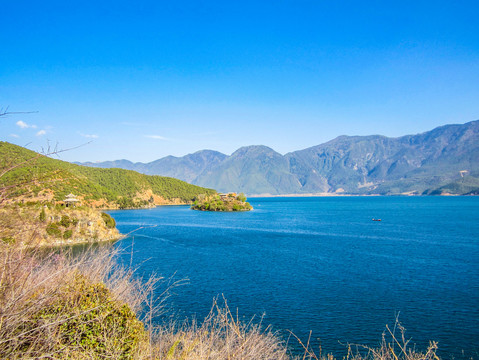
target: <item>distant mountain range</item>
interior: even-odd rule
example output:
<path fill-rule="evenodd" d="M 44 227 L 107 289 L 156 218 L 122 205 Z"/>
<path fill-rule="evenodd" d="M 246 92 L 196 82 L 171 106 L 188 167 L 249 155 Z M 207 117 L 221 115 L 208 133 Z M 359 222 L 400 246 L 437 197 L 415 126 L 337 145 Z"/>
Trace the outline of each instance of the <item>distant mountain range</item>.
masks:
<path fill-rule="evenodd" d="M 149 163 L 133 163 L 127 160 L 121 160 L 98 163 L 84 163 L 80 165 L 105 168 L 116 167 L 131 170 L 150 175 L 159 175 L 173 177 L 201 186 L 215 189 L 221 192 L 233 191 L 244 192 L 249 195 L 269 194 L 273 195 L 326 193 L 345 194 L 479 194 L 479 120 L 460 125 L 446 125 L 421 134 L 390 138 L 378 135 L 364 136 L 340 136 L 326 143 L 283 155 L 266 146 L 248 146 L 240 148 L 230 156 L 211 150 L 203 150 L 181 157 L 168 156 Z"/>

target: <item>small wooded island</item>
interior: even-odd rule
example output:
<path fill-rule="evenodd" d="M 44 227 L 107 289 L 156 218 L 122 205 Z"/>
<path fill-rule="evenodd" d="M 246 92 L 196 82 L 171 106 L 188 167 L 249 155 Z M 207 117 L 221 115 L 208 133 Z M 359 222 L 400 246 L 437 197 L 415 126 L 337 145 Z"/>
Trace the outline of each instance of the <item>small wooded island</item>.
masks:
<path fill-rule="evenodd" d="M 202 194 L 198 196 L 198 197 L 190 208 L 194 210 L 209 211 L 249 211 L 254 208 L 246 201 L 246 196 L 242 193 L 238 194 L 234 193 L 229 193 L 227 194 L 218 194 L 206 195 Z"/>

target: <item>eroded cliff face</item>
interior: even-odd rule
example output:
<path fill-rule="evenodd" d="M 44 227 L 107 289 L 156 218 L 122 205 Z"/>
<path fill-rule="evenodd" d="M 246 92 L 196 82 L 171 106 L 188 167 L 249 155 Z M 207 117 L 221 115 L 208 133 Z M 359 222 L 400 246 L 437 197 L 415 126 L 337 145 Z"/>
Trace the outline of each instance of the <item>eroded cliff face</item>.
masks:
<path fill-rule="evenodd" d="M 73 244 L 115 240 L 121 237 L 113 222 L 109 221 L 99 210 L 85 207 L 73 208 L 67 208 L 60 206 L 33 204 L 28 205 L 14 204 L 0 208 L 0 240 L 4 243 L 12 243 L 27 247 L 34 246 Z"/>

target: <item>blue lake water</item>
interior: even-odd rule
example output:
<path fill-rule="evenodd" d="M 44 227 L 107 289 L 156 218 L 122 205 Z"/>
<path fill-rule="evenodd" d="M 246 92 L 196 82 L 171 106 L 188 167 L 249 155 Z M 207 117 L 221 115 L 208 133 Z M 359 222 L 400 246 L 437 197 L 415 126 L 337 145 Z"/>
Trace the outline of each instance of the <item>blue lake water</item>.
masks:
<path fill-rule="evenodd" d="M 171 302 L 181 317 L 196 314 L 199 319 L 208 313 L 214 297 L 223 294 L 232 308 L 247 319 L 254 315 L 266 314 L 263 323 L 272 325 L 274 329 L 290 330 L 306 341 L 311 329 L 315 347 L 321 342 L 323 352 L 332 352 L 339 357 L 346 354 L 345 344 L 349 342 L 374 346 L 379 343 L 386 324 L 393 325 L 397 313 L 408 337 L 421 349 L 425 349 L 430 340 L 438 341 L 441 357 L 479 358 L 479 197 L 323 197 L 319 198 L 264 198 L 250 199 L 254 211 L 241 213 L 219 213 L 192 211 L 186 206 L 171 206 L 145 210 L 110 211 L 122 233 L 136 231 L 115 245 L 129 250 L 133 242 L 133 265 L 139 266 L 139 275 L 154 273 L 179 279 L 188 278 L 188 284 L 177 288 Z M 128 251 L 121 260 L 129 265 L 131 258 Z M 291 347 L 298 347 L 295 341 L 290 341 Z M 379 217 L 381 222 L 371 221 Z"/>

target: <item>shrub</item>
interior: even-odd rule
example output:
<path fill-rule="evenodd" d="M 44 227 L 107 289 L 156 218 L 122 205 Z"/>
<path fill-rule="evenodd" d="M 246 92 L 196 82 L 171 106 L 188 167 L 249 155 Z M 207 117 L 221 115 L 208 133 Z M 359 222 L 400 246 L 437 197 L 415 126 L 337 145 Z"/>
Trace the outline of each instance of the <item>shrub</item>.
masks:
<path fill-rule="evenodd" d="M 82 274 L 77 274 L 72 281 L 60 289 L 60 294 L 52 302 L 35 314 L 30 324 L 34 329 L 43 324 L 54 323 L 61 319 L 68 319 L 59 324 L 56 330 L 58 338 L 57 342 L 54 346 L 59 350 L 67 346 L 71 349 L 81 349 L 84 354 L 95 354 L 95 358 L 109 355 L 111 351 L 112 339 L 116 341 L 116 359 L 131 359 L 140 342 L 146 340 L 146 332 L 143 325 L 127 305 L 114 300 L 104 283 L 91 283 Z"/>
<path fill-rule="evenodd" d="M 244 193 L 240 193 L 237 197 L 237 200 L 243 202 L 247 201 L 246 200 L 246 197 Z"/>
<path fill-rule="evenodd" d="M 120 209 L 135 208 L 136 206 L 135 202 L 130 198 L 120 197 L 122 198 L 118 198 L 117 201 L 116 201 Z"/>
<path fill-rule="evenodd" d="M 70 239 L 72 236 L 72 230 L 68 229 L 70 230 L 66 230 L 63 234 L 63 238 L 66 239 Z"/>
<path fill-rule="evenodd" d="M 51 223 L 46 227 L 46 231 L 48 235 L 56 237 L 61 237 L 62 235 L 62 233 L 57 223 Z"/>
<path fill-rule="evenodd" d="M 2 237 L 2 239 L 1 239 L 3 243 L 8 244 L 13 244 L 15 243 L 15 239 L 12 237 L 8 237 L 8 236 L 6 237 Z"/>
<path fill-rule="evenodd" d="M 44 209 L 43 207 L 40 213 L 39 218 L 39 219 L 41 222 L 45 222 L 46 220 L 46 214 Z"/>
<path fill-rule="evenodd" d="M 73 226 L 76 226 L 78 224 L 79 220 L 76 218 L 72 218 L 71 222 Z"/>
<path fill-rule="evenodd" d="M 105 224 L 107 228 L 112 229 L 116 227 L 116 223 L 114 219 L 108 214 L 107 213 L 103 213 L 101 214 L 103 221 L 104 219 Z"/>
<path fill-rule="evenodd" d="M 1 290 L 0 297 L 0 359 L 33 359 L 37 358 L 60 359 L 146 359 L 148 354 L 148 334 L 140 320 L 135 315 L 150 294 L 152 282 L 142 283 L 132 278 L 130 272 L 115 263 L 111 249 L 98 249 L 73 256 L 67 251 L 46 253 L 39 249 L 26 252 L 14 247 L 8 247 L 0 251 L 0 261 L 4 266 L 0 267 Z"/>
<path fill-rule="evenodd" d="M 66 215 L 62 215 L 60 222 L 60 225 L 66 228 L 70 226 L 71 222 L 70 217 Z"/>

